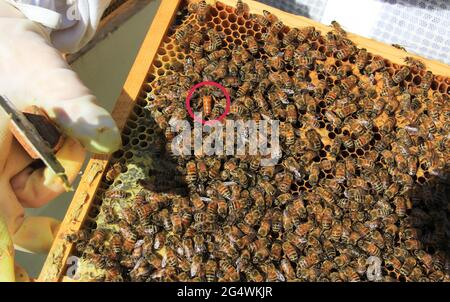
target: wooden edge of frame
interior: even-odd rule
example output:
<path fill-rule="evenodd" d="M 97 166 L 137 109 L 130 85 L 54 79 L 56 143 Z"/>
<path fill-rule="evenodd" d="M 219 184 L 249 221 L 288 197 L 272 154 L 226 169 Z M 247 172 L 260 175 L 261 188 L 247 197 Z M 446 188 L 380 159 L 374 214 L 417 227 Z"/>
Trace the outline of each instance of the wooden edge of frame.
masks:
<path fill-rule="evenodd" d="M 54 281 L 68 281 L 70 278 L 63 276 L 65 267 L 71 259 L 68 258 L 73 247 L 64 237 L 68 234 L 78 231 L 84 222 L 90 209 L 98 187 L 104 174 L 109 160 L 109 156 L 94 155 L 90 160 L 59 230 L 56 238 L 48 255 L 43 268 L 37 281 L 45 282 Z M 158 49 L 166 34 L 166 32 L 172 22 L 181 0 L 161 0 L 161 3 L 144 41 L 140 49 L 119 97 L 112 114 L 119 128 L 123 129 L 130 113 L 133 107 L 132 105 L 139 96 L 140 89 L 146 78 Z"/>

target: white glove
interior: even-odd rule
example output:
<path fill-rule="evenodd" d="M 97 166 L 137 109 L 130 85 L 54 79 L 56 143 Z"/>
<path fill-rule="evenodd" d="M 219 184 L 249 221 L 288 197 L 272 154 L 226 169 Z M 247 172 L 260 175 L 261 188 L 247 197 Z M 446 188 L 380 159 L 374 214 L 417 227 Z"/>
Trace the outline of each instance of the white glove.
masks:
<path fill-rule="evenodd" d="M 121 144 L 120 134 L 113 120 L 107 111 L 95 104 L 96 99 L 82 83 L 64 60 L 60 52 L 52 47 L 51 40 L 65 41 L 54 32 L 28 19 L 16 8 L 2 0 L 0 0 L 0 94 L 5 95 L 20 109 L 33 105 L 43 108 L 47 113 L 69 137 L 63 147 L 57 152 L 57 158 L 65 168 L 70 181 L 74 180 L 80 169 L 85 156 L 84 148 L 95 153 L 111 153 L 118 149 Z M 22 246 L 23 250 L 40 251 L 50 246 L 48 240 L 52 240 L 51 236 L 57 229 L 54 220 L 30 220 L 26 229 L 36 232 L 36 228 L 41 228 L 46 235 L 38 241 L 29 240 L 29 231 L 18 231 L 24 222 L 24 207 L 38 207 L 42 206 L 64 191 L 63 183 L 45 168 L 35 170 L 29 166 L 32 160 L 14 139 L 8 130 L 9 118 L 0 109 L 0 257 L 0 280 L 8 279 L 12 265 L 11 248 L 7 235 L 20 234 L 13 239 L 22 245 L 29 243 L 32 247 Z M 84 25 L 78 28 L 85 31 L 74 44 L 59 42 L 62 48 L 76 48 L 82 46 L 84 39 L 91 34 L 85 29 L 92 27 Z"/>

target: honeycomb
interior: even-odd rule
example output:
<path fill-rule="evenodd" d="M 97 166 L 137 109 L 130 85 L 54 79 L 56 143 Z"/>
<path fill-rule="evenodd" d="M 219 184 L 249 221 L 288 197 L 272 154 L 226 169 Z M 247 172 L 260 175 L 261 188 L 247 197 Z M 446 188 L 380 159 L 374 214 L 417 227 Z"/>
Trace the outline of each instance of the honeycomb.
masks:
<path fill-rule="evenodd" d="M 159 49 L 139 98 L 122 133 L 123 148 L 114 154 L 83 228 L 79 233 L 67 234 L 67 240 L 75 243 L 74 255 L 80 257 L 77 274 L 83 280 L 130 281 L 448 281 L 449 242 L 448 129 L 450 79 L 427 72 L 419 61 L 406 60 L 407 65 L 398 65 L 370 53 L 362 60 L 363 50 L 356 48 L 337 23 L 328 33 L 302 28 L 307 34 L 304 40 L 293 29 L 281 24 L 280 31 L 274 35 L 278 48 L 271 55 L 268 41 L 277 21 L 274 15 L 256 17 L 245 9 L 245 4 L 238 0 L 239 11 L 220 2 L 203 9 L 201 1 L 185 3 Z M 174 156 L 169 144 L 175 135 L 168 130 L 168 122 L 173 115 L 190 120 L 183 106 L 189 87 L 202 80 L 216 80 L 226 87 L 232 98 L 232 114 L 226 118 L 262 119 L 263 113 L 280 120 L 282 157 L 274 168 L 253 167 L 250 156 Z M 257 92 L 256 83 L 264 80 L 255 78 L 256 68 L 244 73 L 245 61 L 238 67 L 237 86 L 228 85 L 213 63 L 210 74 L 200 69 L 199 78 L 184 85 L 187 75 L 186 67 L 208 57 L 214 51 L 227 49 L 226 54 L 206 62 L 225 60 L 228 65 L 246 50 L 247 62 L 260 62 L 266 69 L 266 76 L 283 73 L 286 77 L 279 83 L 271 82 L 264 92 L 267 109 L 242 105 Z M 205 112 L 204 90 L 193 95 L 192 106 Z M 294 60 L 286 60 L 284 56 L 291 45 L 302 54 Z M 219 35 L 221 42 L 213 51 L 206 51 L 213 43 L 214 36 L 207 33 L 212 29 Z M 253 87 L 241 97 L 238 90 L 249 77 Z M 198 42 L 200 49 L 189 46 L 194 33 L 202 33 Z M 257 40 L 257 50 L 251 55 L 248 36 Z M 281 65 L 269 63 L 275 57 L 283 57 Z M 288 105 L 295 105 L 294 113 L 288 111 Z M 223 96 L 218 96 L 213 106 L 217 106 Z M 224 112 L 220 107 L 213 119 Z M 290 31 L 297 34 L 289 40 Z M 292 138 L 286 129 L 293 129 Z"/>

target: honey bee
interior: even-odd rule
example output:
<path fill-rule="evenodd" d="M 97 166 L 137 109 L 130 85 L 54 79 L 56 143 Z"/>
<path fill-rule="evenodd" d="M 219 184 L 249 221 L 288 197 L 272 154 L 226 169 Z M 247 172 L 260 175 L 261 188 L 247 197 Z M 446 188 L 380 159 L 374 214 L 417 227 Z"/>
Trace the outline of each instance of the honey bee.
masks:
<path fill-rule="evenodd" d="M 364 68 L 367 74 L 372 74 L 385 68 L 385 63 L 383 59 L 379 58 L 372 60 L 372 62 Z"/>
<path fill-rule="evenodd" d="M 119 189 L 115 188 L 111 189 L 110 189 L 106 191 L 105 191 L 104 195 L 106 198 L 113 199 L 125 199 L 128 195 L 128 193 L 124 190 Z"/>
<path fill-rule="evenodd" d="M 107 180 L 107 181 L 112 182 L 119 176 L 122 171 L 122 165 L 118 162 L 114 164 L 113 164 L 108 171 L 105 176 Z"/>
<path fill-rule="evenodd" d="M 363 70 L 367 64 L 368 62 L 368 53 L 366 49 L 364 48 L 363 48 L 359 50 L 355 61 L 356 66 L 359 70 Z"/>
<path fill-rule="evenodd" d="M 367 131 L 357 138 L 354 144 L 356 148 L 362 148 L 371 142 L 374 136 L 373 132 L 371 131 Z"/>
<path fill-rule="evenodd" d="M 316 265 L 320 260 L 320 258 L 318 254 L 314 252 L 310 253 L 305 256 L 301 257 L 300 258 L 297 264 L 297 268 L 304 269 L 309 268 L 312 266 Z"/>
<path fill-rule="evenodd" d="M 209 29 L 211 30 L 208 30 L 207 34 L 210 40 L 209 42 L 210 43 L 205 46 L 205 50 L 210 53 L 215 51 L 219 49 L 222 45 L 222 38 L 220 34 L 213 29 Z"/>
<path fill-rule="evenodd" d="M 408 239 L 404 242 L 406 250 L 418 250 L 422 248 L 422 245 L 420 241 L 415 239 Z"/>
<path fill-rule="evenodd" d="M 293 175 L 290 173 L 284 173 L 280 183 L 279 184 L 279 190 L 283 193 L 287 193 L 290 189 L 293 182 Z"/>
<path fill-rule="evenodd" d="M 264 277 L 259 270 L 252 266 L 249 266 L 245 271 L 246 275 L 248 280 L 252 282 L 262 282 L 264 281 Z"/>
<path fill-rule="evenodd" d="M 410 70 L 407 66 L 403 66 L 392 78 L 393 82 L 397 84 L 398 84 L 404 80 L 405 80 L 408 75 L 410 74 Z"/>
<path fill-rule="evenodd" d="M 414 257 L 407 257 L 404 262 L 400 269 L 400 271 L 403 275 L 407 276 L 411 273 L 415 266 L 416 266 L 417 262 Z"/>
<path fill-rule="evenodd" d="M 192 25 L 188 24 L 186 24 L 178 29 L 175 33 L 175 38 L 179 44 L 183 45 L 186 38 L 192 31 L 193 30 Z"/>
<path fill-rule="evenodd" d="M 280 267 L 283 273 L 287 280 L 288 281 L 292 281 L 296 278 L 295 273 L 295 271 L 291 264 L 289 260 L 285 258 L 284 257 L 281 261 Z"/>
<path fill-rule="evenodd" d="M 319 151 L 321 148 L 322 147 L 322 143 L 320 134 L 316 132 L 317 131 L 313 129 L 309 129 L 308 131 L 307 129 L 306 135 L 305 133 L 307 139 L 308 139 L 311 150 L 315 151 Z"/>
<path fill-rule="evenodd" d="M 407 56 L 407 57 L 404 58 L 404 61 L 408 66 L 413 67 L 419 70 L 423 70 L 426 69 L 426 65 L 421 61 L 412 57 Z"/>
<path fill-rule="evenodd" d="M 279 55 L 274 55 L 276 56 L 272 56 L 267 59 L 267 65 L 272 68 L 276 70 L 280 70 L 284 68 L 284 64 L 283 57 Z"/>
<path fill-rule="evenodd" d="M 348 149 L 353 149 L 354 147 L 354 142 L 350 135 L 349 134 L 343 133 L 341 137 L 342 141 L 342 144 Z"/>
<path fill-rule="evenodd" d="M 210 6 L 209 5 L 205 0 L 202 0 L 197 3 L 196 16 L 197 14 L 197 20 L 202 23 L 206 22 L 206 20 L 208 16 L 210 10 Z"/>
<path fill-rule="evenodd" d="M 297 38 L 299 42 L 303 42 L 308 39 L 309 39 L 314 35 L 315 29 L 315 28 L 311 26 L 306 26 L 308 27 L 304 27 L 298 30 Z"/>
<path fill-rule="evenodd" d="M 238 16 L 242 16 L 249 13 L 249 8 L 248 4 L 244 3 L 243 0 L 237 0 L 236 7 L 235 11 Z"/>
<path fill-rule="evenodd" d="M 252 36 L 248 36 L 246 37 L 246 41 L 248 48 L 249 52 L 254 55 L 258 53 L 259 49 L 258 43 L 257 43 L 256 39 Z"/>
<path fill-rule="evenodd" d="M 198 254 L 202 254 L 206 252 L 206 249 L 205 240 L 203 236 L 199 234 L 197 234 L 193 237 L 194 249 L 195 253 Z"/>
<path fill-rule="evenodd" d="M 430 270 L 433 268 L 433 257 L 429 254 L 422 250 L 418 249 L 419 250 L 415 250 L 414 253 L 419 261 L 424 264 L 427 269 Z"/>
<path fill-rule="evenodd" d="M 422 79 L 420 86 L 420 87 L 423 91 L 423 94 L 426 95 L 431 86 L 433 79 L 433 75 L 431 71 L 427 71 Z"/>
<path fill-rule="evenodd" d="M 104 229 L 96 229 L 92 234 L 90 239 L 88 245 L 96 249 L 100 248 L 100 247 L 103 243 L 105 240 L 107 236 L 107 231 Z"/>
<path fill-rule="evenodd" d="M 239 281 L 239 275 L 235 267 L 231 265 L 231 263 L 226 260 L 220 260 L 219 262 L 219 266 L 222 271 L 223 271 L 225 279 L 234 282 Z"/>

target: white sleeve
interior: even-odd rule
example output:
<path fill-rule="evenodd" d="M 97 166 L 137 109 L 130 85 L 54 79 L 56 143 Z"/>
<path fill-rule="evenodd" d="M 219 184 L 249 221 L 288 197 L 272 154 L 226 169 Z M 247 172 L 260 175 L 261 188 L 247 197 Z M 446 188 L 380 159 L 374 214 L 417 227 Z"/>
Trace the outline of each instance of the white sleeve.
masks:
<path fill-rule="evenodd" d="M 101 17 L 112 0 L 6 0 L 18 9 L 29 19 L 41 24 L 49 31 L 53 45 L 62 52 L 67 53 L 72 53 L 77 51 L 87 44 L 94 35 L 100 21 Z"/>

